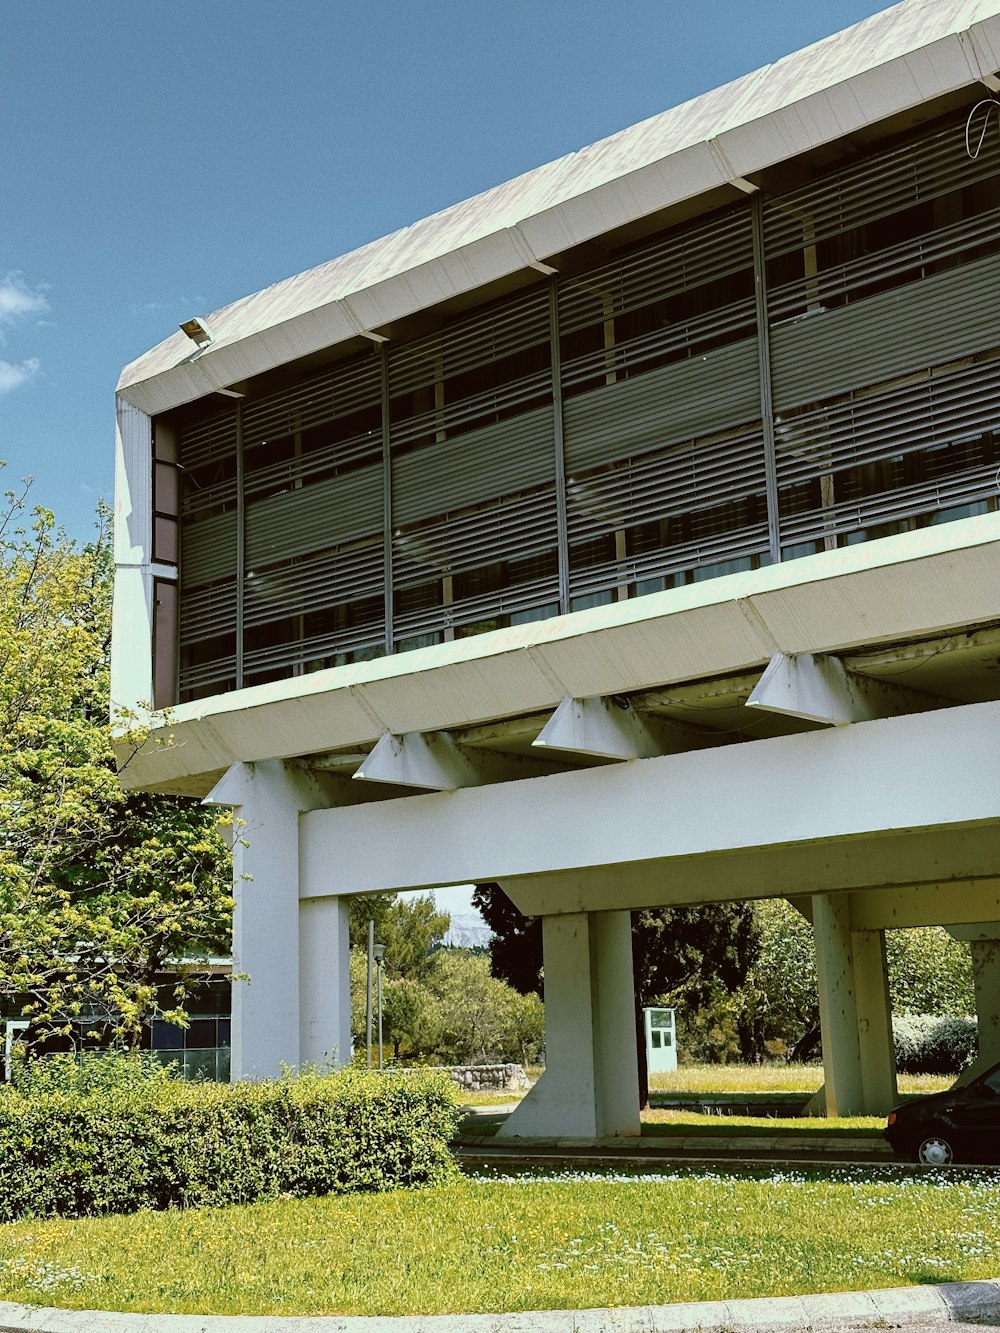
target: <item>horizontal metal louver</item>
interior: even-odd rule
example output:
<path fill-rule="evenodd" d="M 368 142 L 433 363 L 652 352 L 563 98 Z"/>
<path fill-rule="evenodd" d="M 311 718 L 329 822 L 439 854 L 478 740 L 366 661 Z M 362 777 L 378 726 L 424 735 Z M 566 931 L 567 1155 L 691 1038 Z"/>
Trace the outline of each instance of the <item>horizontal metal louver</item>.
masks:
<path fill-rule="evenodd" d="M 425 313 L 436 331 L 356 355 L 259 398 L 208 411 L 202 421 L 176 426 L 181 480 L 181 697 L 209 693 L 555 614 L 567 592 L 570 609 L 760 566 L 781 552 L 785 558 L 996 507 L 1000 456 L 1000 346 L 992 296 L 1000 287 L 1000 136 L 988 135 L 978 161 L 965 155 L 963 116 L 874 152 L 868 151 L 777 199 L 760 196 L 611 252 L 591 271 L 558 274 L 462 314 Z M 762 222 L 765 265 L 755 273 L 754 229 Z"/>
<path fill-rule="evenodd" d="M 179 450 L 180 461 L 188 469 L 194 469 L 235 454 L 237 443 L 237 409 L 233 406 L 213 412 L 197 423 L 185 427 L 180 431 Z"/>
<path fill-rule="evenodd" d="M 427 636 L 439 636 L 443 628 L 461 631 L 464 627 L 477 626 L 480 630 L 498 627 L 509 619 L 533 619 L 532 612 L 542 610 L 546 616 L 558 613 L 558 580 L 553 577 L 544 577 L 483 593 L 476 597 L 464 599 L 444 607 L 437 605 L 430 609 L 413 612 L 397 612 L 394 616 L 394 632 L 397 642 Z"/>
<path fill-rule="evenodd" d="M 237 516 L 234 510 L 184 525 L 181 568 L 181 587 L 195 587 L 236 573 L 237 527 Z"/>
<path fill-rule="evenodd" d="M 182 635 L 187 642 L 207 640 L 220 633 L 220 627 L 235 626 L 236 600 L 236 583 L 234 579 L 187 591 L 180 605 L 180 622 Z"/>
<path fill-rule="evenodd" d="M 243 433 L 246 447 L 338 420 L 379 402 L 381 390 L 380 358 L 375 348 L 361 357 L 340 363 L 298 384 L 259 399 L 246 401 L 243 413 Z"/>
<path fill-rule="evenodd" d="M 710 508 L 753 494 L 762 494 L 765 487 L 764 441 L 759 429 L 748 434 L 683 446 L 567 482 L 567 511 L 571 541 L 624 529 L 640 523 Z"/>
<path fill-rule="evenodd" d="M 965 147 L 964 132 L 965 118 L 952 120 L 947 126 L 917 140 L 874 153 L 816 182 L 776 198 L 764 199 L 765 253 L 770 259 L 897 214 L 917 204 L 931 202 L 975 182 L 989 180 L 1000 171 L 1000 137 L 988 134 L 978 159 L 970 160 Z"/>
<path fill-rule="evenodd" d="M 327 553 L 308 559 L 247 572 L 245 595 L 245 624 L 251 627 L 294 615 L 301 615 L 328 607 L 334 607 L 380 594 L 384 572 L 384 550 L 381 539 L 368 544 Z"/>
<path fill-rule="evenodd" d="M 621 557 L 594 563 L 570 575 L 570 592 L 573 600 L 630 589 L 630 585 L 659 584 L 661 589 L 645 588 L 644 591 L 660 590 L 686 582 L 752 568 L 758 562 L 766 560 L 769 548 L 768 523 L 764 520 L 734 525 L 722 532 L 705 531 L 697 535 L 671 542 L 652 552 L 627 553 Z"/>
<path fill-rule="evenodd" d="M 858 258 L 824 265 L 805 279 L 801 277 L 770 290 L 768 298 L 769 316 L 773 327 L 787 321 L 798 320 L 870 295 L 876 290 L 922 279 L 981 257 L 1000 248 L 1000 206 L 931 232 L 910 236 L 896 244 Z M 803 305 L 804 291 L 809 296 L 804 310 Z"/>
<path fill-rule="evenodd" d="M 1000 350 L 985 360 L 972 360 L 852 395 L 847 401 L 833 401 L 779 423 L 776 431 L 781 540 L 788 546 L 996 497 L 996 473 L 1000 463 Z"/>
<path fill-rule="evenodd" d="M 748 340 L 670 365 L 640 376 L 597 388 L 566 401 L 564 408 L 565 453 L 568 472 L 583 471 L 607 462 L 636 455 L 701 434 L 727 429 L 760 415 L 757 339 Z"/>
<path fill-rule="evenodd" d="M 382 450 L 381 434 L 377 431 L 367 431 L 363 435 L 337 441 L 326 448 L 285 457 L 266 466 L 254 468 L 245 478 L 244 495 L 248 502 L 264 496 L 312 485 L 334 476 L 341 476 L 367 463 L 380 462 Z"/>
<path fill-rule="evenodd" d="M 997 291 L 1000 280 L 1000 256 L 992 256 L 835 310 L 823 312 L 772 330 L 771 345 L 773 396 L 776 410 L 792 408 L 870 383 L 990 347 L 997 341 L 996 311 L 984 294 Z"/>
<path fill-rule="evenodd" d="M 526 348 L 547 346 L 549 337 L 549 308 L 547 287 L 541 286 L 496 304 L 486 311 L 453 319 L 438 332 L 391 350 L 391 391 L 394 396 L 490 366 Z"/>
<path fill-rule="evenodd" d="M 178 459 L 182 479 L 181 514 L 194 520 L 201 515 L 236 506 L 236 461 L 238 434 L 238 415 L 235 406 L 213 413 L 203 420 L 182 429 L 179 436 Z"/>
<path fill-rule="evenodd" d="M 247 566 L 269 565 L 278 560 L 292 558 L 379 533 L 383 527 L 382 469 L 380 465 L 358 469 L 311 486 L 288 491 L 247 505 L 246 532 Z"/>
<path fill-rule="evenodd" d="M 675 232 L 663 239 L 644 246 L 615 261 L 577 277 L 569 277 L 559 285 L 559 331 L 565 335 L 711 283 L 717 283 L 753 265 L 752 236 L 749 207 L 743 207 Z"/>
<path fill-rule="evenodd" d="M 549 405 L 503 422 L 487 426 L 397 457 L 392 462 L 392 513 L 394 526 L 409 525 L 438 514 L 492 500 L 507 493 L 528 489 L 554 479 L 553 412 Z"/>
<path fill-rule="evenodd" d="M 483 506 L 463 516 L 395 533 L 393 541 L 394 578 L 397 586 L 420 583 L 504 560 L 512 560 L 554 547 L 555 503 L 554 487 L 544 491 Z"/>

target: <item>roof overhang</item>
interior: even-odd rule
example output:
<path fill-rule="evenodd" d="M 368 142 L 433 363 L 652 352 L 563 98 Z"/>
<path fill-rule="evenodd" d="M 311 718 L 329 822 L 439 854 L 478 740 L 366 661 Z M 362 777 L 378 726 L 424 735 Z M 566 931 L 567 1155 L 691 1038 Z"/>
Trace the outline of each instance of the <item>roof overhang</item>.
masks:
<path fill-rule="evenodd" d="M 180 331 L 123 369 L 118 394 L 138 409 L 152 416 L 322 350 L 353 343 L 415 313 L 540 266 L 571 248 L 729 186 L 734 199 L 766 169 L 914 111 L 982 81 L 991 82 L 1000 66 L 1000 0 L 905 0 L 900 4 L 764 68 L 336 259 L 205 316 L 213 341 L 198 350 Z"/>

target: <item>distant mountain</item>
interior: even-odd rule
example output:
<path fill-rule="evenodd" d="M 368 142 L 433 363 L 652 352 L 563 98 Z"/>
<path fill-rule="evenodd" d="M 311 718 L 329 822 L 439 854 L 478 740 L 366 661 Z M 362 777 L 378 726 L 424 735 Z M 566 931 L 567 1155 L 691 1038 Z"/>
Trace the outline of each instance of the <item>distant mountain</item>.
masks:
<path fill-rule="evenodd" d="M 451 913 L 451 925 L 443 941 L 445 946 L 468 948 L 486 948 L 491 938 L 491 931 L 477 912 L 465 913 Z"/>

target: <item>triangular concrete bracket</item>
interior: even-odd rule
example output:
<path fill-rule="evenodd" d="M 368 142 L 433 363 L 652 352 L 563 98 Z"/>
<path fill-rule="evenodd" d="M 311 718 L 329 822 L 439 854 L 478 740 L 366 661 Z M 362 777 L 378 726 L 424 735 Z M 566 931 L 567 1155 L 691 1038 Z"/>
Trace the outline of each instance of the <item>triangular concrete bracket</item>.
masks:
<path fill-rule="evenodd" d="M 412 732 L 400 735 L 384 734 L 352 777 L 356 780 L 387 783 L 426 790 L 448 790 L 481 785 L 491 780 L 492 775 L 459 747 L 449 734 Z"/>
<path fill-rule="evenodd" d="M 567 698 L 561 702 L 534 742 L 532 746 L 596 758 L 615 760 L 649 758 L 696 748 L 706 742 L 697 732 L 635 711 L 627 701 L 603 697 L 588 698 Z"/>
<path fill-rule="evenodd" d="M 747 706 L 834 726 L 845 726 L 857 720 L 855 703 L 845 669 L 838 659 L 828 656 L 805 654 L 794 656 L 778 653 L 773 656 L 747 701 Z"/>
<path fill-rule="evenodd" d="M 779 652 L 773 656 L 747 701 L 747 707 L 758 708 L 830 726 L 845 726 L 853 723 L 939 708 L 951 701 L 889 681 L 848 671 L 838 657 L 827 655 L 789 655 Z"/>

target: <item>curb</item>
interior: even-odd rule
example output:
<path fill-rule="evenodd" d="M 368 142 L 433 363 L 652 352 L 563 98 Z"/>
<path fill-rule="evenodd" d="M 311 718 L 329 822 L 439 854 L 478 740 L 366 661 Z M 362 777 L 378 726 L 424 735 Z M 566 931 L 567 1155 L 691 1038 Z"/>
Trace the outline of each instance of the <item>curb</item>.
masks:
<path fill-rule="evenodd" d="M 823 1333 L 853 1327 L 876 1327 L 1000 1321 L 1000 1278 L 939 1285 L 817 1295 L 607 1309 L 569 1310 L 466 1315 L 408 1316 L 236 1316 L 131 1314 L 50 1309 L 0 1302 L 0 1333 L 695 1333 L 798 1333 L 802 1330 Z"/>

